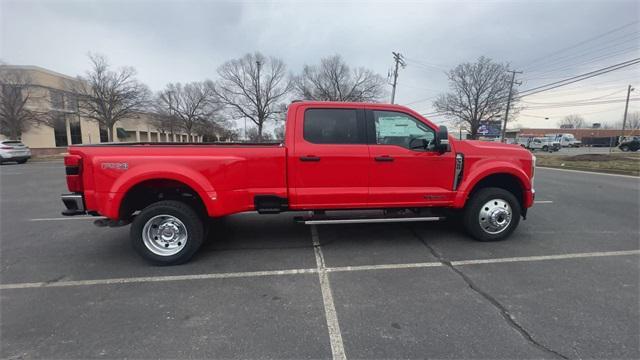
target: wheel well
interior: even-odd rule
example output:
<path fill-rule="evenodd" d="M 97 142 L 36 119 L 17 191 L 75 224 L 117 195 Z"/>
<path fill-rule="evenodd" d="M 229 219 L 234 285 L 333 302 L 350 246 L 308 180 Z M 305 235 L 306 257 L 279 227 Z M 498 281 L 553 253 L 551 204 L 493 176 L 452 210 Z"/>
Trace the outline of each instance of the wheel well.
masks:
<path fill-rule="evenodd" d="M 499 174 L 493 174 L 486 177 L 479 181 L 474 187 L 470 194 L 470 198 L 475 193 L 481 189 L 491 187 L 495 187 L 504 189 L 512 193 L 516 198 L 519 202 L 520 206 L 522 207 L 524 203 L 524 190 L 518 178 L 512 175 L 508 174 L 501 173 Z"/>
<path fill-rule="evenodd" d="M 129 189 L 121 202 L 119 212 L 119 218 L 124 219 L 130 219 L 135 213 L 156 202 L 163 200 L 172 200 L 184 202 L 192 207 L 195 211 L 204 216 L 206 215 L 206 207 L 197 192 L 187 185 L 179 181 L 168 179 L 154 179 L 144 181 L 138 184 Z"/>

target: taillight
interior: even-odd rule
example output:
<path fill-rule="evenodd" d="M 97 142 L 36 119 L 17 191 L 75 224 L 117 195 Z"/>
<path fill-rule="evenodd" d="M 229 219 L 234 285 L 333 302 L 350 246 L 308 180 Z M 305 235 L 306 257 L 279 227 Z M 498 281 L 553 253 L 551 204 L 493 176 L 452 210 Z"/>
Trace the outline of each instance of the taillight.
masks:
<path fill-rule="evenodd" d="M 68 190 L 72 192 L 81 192 L 83 189 L 82 179 L 81 175 L 82 171 L 82 164 L 81 157 L 77 155 L 67 155 L 64 159 L 66 178 L 67 182 Z"/>

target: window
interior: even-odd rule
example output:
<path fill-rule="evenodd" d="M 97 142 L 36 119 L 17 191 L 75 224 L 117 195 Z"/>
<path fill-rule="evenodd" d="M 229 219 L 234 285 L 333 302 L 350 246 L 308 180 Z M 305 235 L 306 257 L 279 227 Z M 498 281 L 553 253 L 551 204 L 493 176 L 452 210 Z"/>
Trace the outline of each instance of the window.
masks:
<path fill-rule="evenodd" d="M 67 95 L 66 100 L 66 109 L 73 112 L 77 111 L 78 107 L 78 98 L 74 95 Z"/>
<path fill-rule="evenodd" d="M 22 92 L 20 87 L 15 85 L 8 85 L 6 84 L 2 86 L 3 96 L 5 100 L 3 101 L 6 103 L 13 103 L 13 104 L 22 102 L 23 98 L 22 96 Z"/>
<path fill-rule="evenodd" d="M 68 146 L 68 142 L 66 128 L 66 119 L 64 114 L 57 114 L 55 117 L 53 126 L 54 130 L 55 146 L 58 147 Z"/>
<path fill-rule="evenodd" d="M 102 125 L 100 125 L 99 128 L 100 137 L 100 141 L 101 143 L 108 142 L 108 131 L 106 126 Z"/>
<path fill-rule="evenodd" d="M 71 143 L 74 144 L 82 144 L 82 136 L 80 120 L 79 118 L 74 118 L 69 121 L 71 137 Z"/>
<path fill-rule="evenodd" d="M 321 144 L 365 144 L 364 131 L 364 122 L 359 118 L 357 109 L 307 109 L 304 116 L 303 135 L 304 139 L 312 143 Z"/>
<path fill-rule="evenodd" d="M 422 140 L 426 141 L 428 148 L 433 146 L 435 142 L 435 131 L 423 123 L 412 117 L 403 113 L 387 111 L 373 111 L 373 115 L 375 126 L 375 130 L 376 144 L 387 145 L 395 145 L 409 149 L 419 150 L 423 144 Z"/>
<path fill-rule="evenodd" d="M 51 105 L 53 109 L 64 109 L 64 100 L 63 95 L 60 91 L 50 90 L 50 95 Z"/>

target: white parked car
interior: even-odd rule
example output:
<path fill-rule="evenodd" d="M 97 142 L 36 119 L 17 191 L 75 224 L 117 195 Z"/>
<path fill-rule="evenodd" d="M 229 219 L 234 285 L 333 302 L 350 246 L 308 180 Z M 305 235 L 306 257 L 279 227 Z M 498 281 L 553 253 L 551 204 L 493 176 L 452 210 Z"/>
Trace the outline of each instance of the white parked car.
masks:
<path fill-rule="evenodd" d="M 2 140 L 0 143 L 0 163 L 9 162 L 16 162 L 20 164 L 26 163 L 31 157 L 31 150 L 25 145 L 21 141 L 15 140 Z"/>

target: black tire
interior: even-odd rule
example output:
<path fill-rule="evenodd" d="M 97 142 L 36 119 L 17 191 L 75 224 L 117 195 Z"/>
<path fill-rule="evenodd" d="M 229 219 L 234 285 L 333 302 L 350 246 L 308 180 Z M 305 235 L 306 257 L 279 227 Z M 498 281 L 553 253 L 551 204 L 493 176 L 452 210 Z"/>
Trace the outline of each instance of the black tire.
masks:
<path fill-rule="evenodd" d="M 546 152 L 549 150 L 549 147 L 545 145 L 545 146 L 542 147 L 542 150 Z"/>
<path fill-rule="evenodd" d="M 18 164 L 23 164 L 27 162 L 28 160 L 29 159 L 25 159 L 17 161 Z"/>
<path fill-rule="evenodd" d="M 630 151 L 630 147 L 627 145 L 622 145 L 621 147 L 620 145 L 620 150 L 624 152 L 626 152 Z"/>
<path fill-rule="evenodd" d="M 138 254 L 153 264 L 158 265 L 175 265 L 184 263 L 190 260 L 202 244 L 205 236 L 205 227 L 201 216 L 189 205 L 179 201 L 167 200 L 154 203 L 142 210 L 133 220 L 130 231 L 130 236 L 133 247 Z M 177 253 L 168 255 L 161 255 L 151 250 L 151 246 L 146 245 L 144 236 L 145 225 L 151 220 L 161 215 L 167 215 L 178 219 L 186 230 L 185 244 Z M 179 241 L 176 245 L 181 245 Z"/>
<path fill-rule="evenodd" d="M 521 215 L 521 207 L 519 202 L 511 192 L 500 188 L 485 188 L 475 192 L 468 201 L 464 212 L 463 221 L 466 231 L 475 239 L 479 241 L 497 241 L 505 239 L 515 230 L 519 223 Z M 511 218 L 509 223 L 504 229 L 497 233 L 491 233 L 482 227 L 480 221 L 480 213 L 483 207 L 488 201 L 498 199 L 507 203 L 511 210 Z"/>

